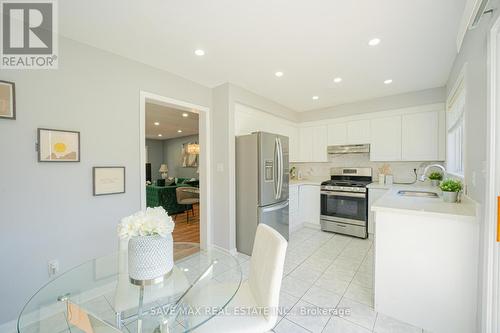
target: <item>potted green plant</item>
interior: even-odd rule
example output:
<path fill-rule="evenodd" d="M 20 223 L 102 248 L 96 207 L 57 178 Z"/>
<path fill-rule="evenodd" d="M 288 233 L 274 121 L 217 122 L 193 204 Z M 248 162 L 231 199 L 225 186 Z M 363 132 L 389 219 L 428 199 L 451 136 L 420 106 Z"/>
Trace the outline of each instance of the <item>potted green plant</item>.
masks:
<path fill-rule="evenodd" d="M 462 190 L 463 186 L 461 182 L 457 180 L 451 179 L 446 179 L 440 184 L 440 188 L 443 192 L 443 200 L 446 202 L 452 203 L 457 202 L 458 193 Z"/>
<path fill-rule="evenodd" d="M 429 173 L 431 174 L 427 177 L 431 180 L 431 185 L 435 187 L 438 186 L 443 179 L 443 174 L 440 172 L 434 171 L 436 172 Z"/>

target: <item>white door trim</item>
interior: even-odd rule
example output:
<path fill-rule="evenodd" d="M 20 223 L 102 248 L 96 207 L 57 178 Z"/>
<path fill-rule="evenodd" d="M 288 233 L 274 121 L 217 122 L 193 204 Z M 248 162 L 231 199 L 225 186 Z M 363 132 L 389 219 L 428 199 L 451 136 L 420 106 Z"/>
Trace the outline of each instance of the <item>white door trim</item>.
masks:
<path fill-rule="evenodd" d="M 199 175 L 201 192 L 200 197 L 200 244 L 202 248 L 208 248 L 212 243 L 211 206 L 211 181 L 210 177 L 211 153 L 211 136 L 210 115 L 209 108 L 191 103 L 143 91 L 140 91 L 140 117 L 139 121 L 140 129 L 140 176 L 140 191 L 141 209 L 146 209 L 146 190 L 145 177 L 146 173 L 145 166 L 146 161 L 145 142 L 145 122 L 146 102 L 150 101 L 156 104 L 160 104 L 191 112 L 198 113 L 200 121 L 199 132 L 201 153 L 200 156 L 200 171 Z"/>
<path fill-rule="evenodd" d="M 482 315 L 480 319 L 483 333 L 496 333 L 500 331 L 500 317 L 499 313 L 500 309 L 500 267 L 499 244 L 496 240 L 497 226 L 497 197 L 500 192 L 500 172 L 498 171 L 500 165 L 497 161 L 500 156 L 500 118 L 497 116 L 500 111 L 500 61 L 498 60 L 500 56 L 500 19 L 498 19 L 493 26 L 490 32 L 489 41 L 489 64 L 490 68 L 488 82 L 489 102 L 487 116 L 487 124 L 489 124 L 487 131 L 487 157 L 486 202 L 484 240 L 483 282 L 482 299 Z"/>

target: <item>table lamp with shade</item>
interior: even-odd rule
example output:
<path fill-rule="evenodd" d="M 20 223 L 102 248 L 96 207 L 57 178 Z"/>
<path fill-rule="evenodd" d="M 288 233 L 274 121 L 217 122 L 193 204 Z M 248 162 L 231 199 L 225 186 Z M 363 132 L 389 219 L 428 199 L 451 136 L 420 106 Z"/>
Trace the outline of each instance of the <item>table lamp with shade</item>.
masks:
<path fill-rule="evenodd" d="M 166 164 L 161 164 L 159 171 L 161 175 L 162 179 L 167 179 L 168 168 Z"/>

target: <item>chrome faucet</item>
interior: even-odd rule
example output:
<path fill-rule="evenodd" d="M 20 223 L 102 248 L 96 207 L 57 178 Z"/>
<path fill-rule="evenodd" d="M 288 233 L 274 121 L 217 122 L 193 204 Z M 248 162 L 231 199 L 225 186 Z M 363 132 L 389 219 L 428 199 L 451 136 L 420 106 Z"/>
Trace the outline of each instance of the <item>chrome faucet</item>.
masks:
<path fill-rule="evenodd" d="M 426 166 L 424 170 L 422 175 L 420 176 L 419 180 L 423 182 L 426 178 L 427 177 L 426 175 L 429 169 L 433 167 L 439 168 L 443 171 L 443 175 L 445 179 L 447 174 L 447 173 L 445 168 L 442 165 L 438 164 L 432 164 L 427 166 Z"/>

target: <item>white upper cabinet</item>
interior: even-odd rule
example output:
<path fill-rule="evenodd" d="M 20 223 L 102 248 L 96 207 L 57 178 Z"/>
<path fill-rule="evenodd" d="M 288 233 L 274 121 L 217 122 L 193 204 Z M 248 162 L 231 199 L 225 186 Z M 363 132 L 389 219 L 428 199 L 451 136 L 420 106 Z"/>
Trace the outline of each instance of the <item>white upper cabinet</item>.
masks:
<path fill-rule="evenodd" d="M 371 120 L 371 137 L 370 160 L 375 161 L 400 161 L 402 156 L 402 116 L 392 116 L 390 117 L 376 118 Z"/>
<path fill-rule="evenodd" d="M 370 160 L 375 161 L 441 161 L 445 159 L 445 145 L 446 135 L 444 106 L 440 104 L 422 106 L 397 110 L 391 110 L 356 116 L 333 119 L 304 124 L 296 123 L 247 106 L 235 104 L 235 135 L 242 135 L 257 131 L 263 131 L 280 134 L 289 137 L 290 162 L 328 162 L 327 146 L 332 145 L 359 144 L 371 144 Z"/>
<path fill-rule="evenodd" d="M 366 144 L 371 142 L 370 119 L 364 120 L 349 121 L 347 124 L 347 144 Z"/>
<path fill-rule="evenodd" d="M 298 128 L 294 126 L 290 128 L 289 136 L 288 134 L 289 140 L 289 161 L 292 162 L 296 162 L 298 161 L 300 157 L 299 138 L 299 130 Z"/>
<path fill-rule="evenodd" d="M 300 162 L 327 162 L 328 160 L 327 148 L 328 144 L 327 126 L 314 126 L 310 127 L 304 127 L 300 128 Z"/>
<path fill-rule="evenodd" d="M 439 159 L 439 115 L 438 111 L 431 111 L 412 114 L 407 114 L 402 116 L 402 159 L 406 161 L 435 161 Z"/>
<path fill-rule="evenodd" d="M 304 127 L 299 129 L 299 162 L 313 162 L 313 134 L 314 132 L 313 127 Z"/>
<path fill-rule="evenodd" d="M 342 145 L 347 144 L 347 123 L 340 123 L 336 124 L 332 124 L 328 125 L 327 129 L 328 145 Z"/>
<path fill-rule="evenodd" d="M 328 147 L 328 139 L 327 126 L 318 126 L 313 128 L 313 144 L 312 148 L 313 154 L 313 162 L 327 162 L 328 160 L 327 145 Z"/>

